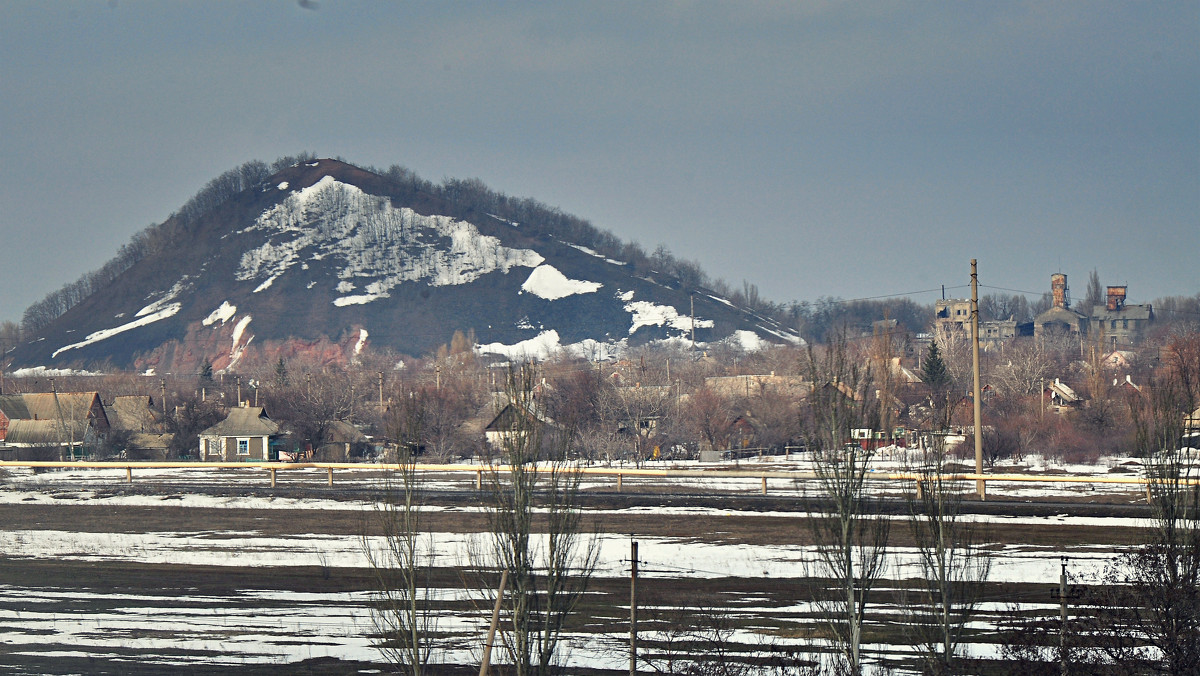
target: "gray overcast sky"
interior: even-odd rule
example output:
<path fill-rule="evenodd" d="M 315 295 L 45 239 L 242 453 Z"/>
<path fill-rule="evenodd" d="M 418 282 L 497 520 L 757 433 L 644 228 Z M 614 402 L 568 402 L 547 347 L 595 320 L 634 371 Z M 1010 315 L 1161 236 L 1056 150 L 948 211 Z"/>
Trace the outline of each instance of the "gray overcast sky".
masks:
<path fill-rule="evenodd" d="M 1078 297 L 1094 267 L 1105 284 L 1128 283 L 1131 303 L 1200 290 L 1200 2 L 702 2 L 318 2 L 315 11 L 290 2 L 0 2 L 0 319 L 18 320 L 26 305 L 105 262 L 134 232 L 163 219 L 214 176 L 245 161 L 308 151 L 375 166 L 404 165 L 430 179 L 478 177 L 497 191 L 539 199 L 652 249 L 660 243 L 738 286 L 745 278 L 775 301 L 890 294 L 966 283 L 969 258 L 979 258 L 981 284 L 1041 292 L 1053 271 L 1067 272 Z"/>

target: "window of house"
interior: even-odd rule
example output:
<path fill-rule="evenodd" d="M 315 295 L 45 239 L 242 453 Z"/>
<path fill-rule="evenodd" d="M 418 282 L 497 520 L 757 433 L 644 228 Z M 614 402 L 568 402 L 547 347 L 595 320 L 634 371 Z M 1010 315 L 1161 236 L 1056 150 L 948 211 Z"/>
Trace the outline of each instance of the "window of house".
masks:
<path fill-rule="evenodd" d="M 1117 324 L 1116 320 L 1112 320 L 1110 324 L 1110 329 L 1116 330 L 1115 329 L 1117 328 Z"/>
<path fill-rule="evenodd" d="M 249 439 L 237 439 L 237 455 L 249 455 Z"/>
<path fill-rule="evenodd" d="M 1123 320 L 1122 321 L 1122 328 L 1124 329 L 1128 329 L 1129 327 L 1129 320 L 1125 319 Z"/>

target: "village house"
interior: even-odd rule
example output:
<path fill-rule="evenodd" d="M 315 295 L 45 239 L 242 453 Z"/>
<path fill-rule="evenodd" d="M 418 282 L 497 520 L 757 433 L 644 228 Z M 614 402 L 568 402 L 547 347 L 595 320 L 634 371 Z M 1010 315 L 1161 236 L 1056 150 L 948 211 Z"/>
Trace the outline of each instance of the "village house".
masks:
<path fill-rule="evenodd" d="M 263 407 L 252 407 L 243 402 L 242 406 L 231 409 L 226 419 L 199 433 L 199 458 L 203 461 L 265 461 L 278 459 L 278 449 L 273 447 L 272 441 L 277 446 L 281 437 L 279 424 L 269 418 Z"/>
<path fill-rule="evenodd" d="M 70 447 L 72 454 L 81 453 L 85 444 L 91 443 L 108 432 L 110 426 L 97 392 L 52 393 L 27 393 L 0 396 L 0 445 L 12 448 L 51 447 Z"/>
<path fill-rule="evenodd" d="M 1082 397 L 1066 384 L 1055 378 L 1054 382 L 1046 384 L 1043 394 L 1051 407 L 1060 412 L 1069 409 L 1073 409 L 1081 407 L 1084 401 Z"/>
<path fill-rule="evenodd" d="M 514 441 L 516 436 L 531 433 L 541 433 L 543 444 L 560 429 L 556 422 L 546 415 L 543 407 L 531 397 L 525 397 L 525 402 L 515 401 L 501 394 L 496 404 L 501 404 L 500 409 L 484 428 L 484 435 L 487 442 L 491 447 L 499 449 Z"/>

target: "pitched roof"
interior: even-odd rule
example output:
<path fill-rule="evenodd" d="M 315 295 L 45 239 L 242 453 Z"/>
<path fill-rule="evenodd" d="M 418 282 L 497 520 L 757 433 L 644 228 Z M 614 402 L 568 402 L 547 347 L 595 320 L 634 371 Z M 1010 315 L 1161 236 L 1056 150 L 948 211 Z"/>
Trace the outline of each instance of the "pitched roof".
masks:
<path fill-rule="evenodd" d="M 0 410 L 11 420 L 52 420 L 60 417 L 71 420 L 87 420 L 94 404 L 98 399 L 98 392 L 56 393 L 50 393 L 29 393 L 0 396 Z"/>
<path fill-rule="evenodd" d="M 201 432 L 201 436 L 220 436 L 224 437 L 239 436 L 260 436 L 277 434 L 279 430 L 279 425 L 268 417 L 263 407 L 247 407 L 232 408 L 226 419 Z"/>
<path fill-rule="evenodd" d="M 139 433 L 131 434 L 129 442 L 130 447 L 137 449 L 148 450 L 164 450 L 169 448 L 170 444 L 174 437 L 172 433 Z"/>
<path fill-rule="evenodd" d="M 153 402 L 151 397 L 146 395 L 115 396 L 112 406 L 106 406 L 105 411 L 111 427 L 115 429 L 123 429 L 135 431 L 145 431 L 155 424 L 154 413 L 152 409 Z"/>
<path fill-rule="evenodd" d="M 1125 319 L 1140 320 L 1151 320 L 1154 318 L 1152 305 L 1124 305 L 1115 310 L 1109 310 L 1106 304 L 1097 304 L 1092 309 L 1091 318 L 1098 320 L 1105 321 Z"/>
<path fill-rule="evenodd" d="M 72 440 L 76 443 L 83 442 L 87 433 L 87 425 L 85 421 L 71 421 L 64 424 L 54 419 L 14 419 L 9 424 L 5 438 L 5 443 L 11 445 L 52 445 L 65 444 Z"/>
<path fill-rule="evenodd" d="M 367 437 L 357 428 L 349 422 L 337 420 L 331 423 L 327 431 L 326 438 L 326 442 L 337 443 L 359 443 L 367 440 Z"/>
<path fill-rule="evenodd" d="M 1054 382 L 1047 384 L 1047 389 L 1065 403 L 1076 403 L 1082 401 L 1082 398 L 1070 387 L 1056 378 Z"/>
<path fill-rule="evenodd" d="M 24 396 L 20 394 L 14 395 L 4 395 L 0 396 L 0 412 L 6 417 L 11 420 L 33 419 L 32 415 L 29 411 L 24 399 Z"/>

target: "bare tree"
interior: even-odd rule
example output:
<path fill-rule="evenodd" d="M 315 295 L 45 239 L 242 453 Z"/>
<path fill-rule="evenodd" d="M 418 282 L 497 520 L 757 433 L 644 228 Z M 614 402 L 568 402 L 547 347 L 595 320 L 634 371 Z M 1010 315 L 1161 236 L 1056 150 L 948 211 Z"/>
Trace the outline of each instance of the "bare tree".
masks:
<path fill-rule="evenodd" d="M 379 638 L 377 647 L 388 661 L 412 676 L 422 676 L 429 664 L 437 628 L 437 614 L 431 603 L 432 576 L 435 555 L 431 537 L 422 531 L 421 512 L 422 491 L 416 467 L 418 455 L 423 447 L 423 434 L 427 405 L 425 393 L 413 392 L 402 398 L 389 424 L 389 435 L 397 440 L 397 470 L 388 476 L 385 500 L 376 507 L 375 519 L 382 531 L 382 548 L 376 547 L 368 535 L 363 536 L 363 548 L 377 585 L 371 608 L 372 621 Z"/>
<path fill-rule="evenodd" d="M 682 417 L 687 430 L 711 449 L 722 450 L 728 447 L 728 437 L 734 416 L 729 404 L 719 395 L 706 386 L 691 394 L 684 409 Z"/>
<path fill-rule="evenodd" d="M 996 360 L 1000 363 L 992 369 L 991 375 L 993 380 L 1005 394 L 1020 396 L 1032 395 L 1040 391 L 1042 383 L 1050 372 L 1051 363 L 1041 346 L 1032 340 L 1016 340 L 1008 345 Z"/>
<path fill-rule="evenodd" d="M 1086 288 L 1086 292 L 1080 311 L 1086 314 L 1090 314 L 1095 306 L 1103 303 L 1104 299 L 1103 290 L 1097 269 L 1093 269 L 1089 275 L 1088 283 Z"/>
<path fill-rule="evenodd" d="M 825 351 L 820 360 L 811 348 L 808 357 L 808 372 L 815 387 L 808 399 L 809 428 L 806 435 L 818 479 L 820 498 L 809 520 L 817 549 L 812 576 L 829 580 L 831 590 L 816 600 L 823 610 L 825 621 L 837 644 L 849 673 L 862 674 L 861 647 L 865 617 L 871 591 L 885 571 L 890 521 L 880 513 L 878 501 L 866 482 L 873 453 L 852 442 L 852 430 L 878 425 L 877 403 L 871 397 L 871 380 L 869 368 L 865 372 L 849 357 L 844 336 Z"/>
<path fill-rule="evenodd" d="M 917 593 L 905 603 L 911 617 L 908 627 L 928 674 L 950 674 L 959 672 L 957 662 L 968 624 L 977 608 L 990 568 L 991 557 L 978 543 L 973 523 L 959 517 L 964 487 L 944 474 L 946 459 L 944 437 L 935 436 L 917 473 L 916 490 L 909 496 L 910 518 L 909 522 L 920 560 L 921 577 Z"/>
<path fill-rule="evenodd" d="M 602 420 L 627 441 L 627 459 L 640 464 L 650 456 L 650 449 L 660 422 L 667 413 L 673 399 L 672 387 L 664 386 L 638 386 L 631 387 L 608 387 L 601 392 L 598 401 L 598 407 Z"/>
<path fill-rule="evenodd" d="M 1148 397 L 1132 407 L 1139 451 L 1145 453 L 1148 487 L 1153 514 L 1149 542 L 1119 560 L 1114 572 L 1117 581 L 1130 587 L 1137 593 L 1141 605 L 1131 620 L 1154 650 L 1144 657 L 1152 660 L 1156 654 L 1161 657 L 1156 668 L 1171 674 L 1193 674 L 1200 661 L 1200 494 L 1193 454 L 1182 446 L 1183 421 L 1189 403 L 1178 378 L 1167 377 L 1150 384 Z"/>
<path fill-rule="evenodd" d="M 501 465 L 494 465 L 488 475 L 487 517 L 490 535 L 489 560 L 508 572 L 509 591 L 504 598 L 508 629 L 503 639 L 517 676 L 553 674 L 564 627 L 586 590 L 597 561 L 599 540 L 584 533 L 579 502 L 581 473 L 568 456 L 572 433 L 555 434 L 553 443 L 544 443 L 545 427 L 541 417 L 532 414 L 515 416 L 516 423 L 500 437 Z M 509 371 L 506 388 L 509 402 L 519 410 L 532 413 L 539 404 L 532 397 L 538 374 L 532 364 Z M 546 533 L 543 539 L 534 529 L 543 523 Z"/>

